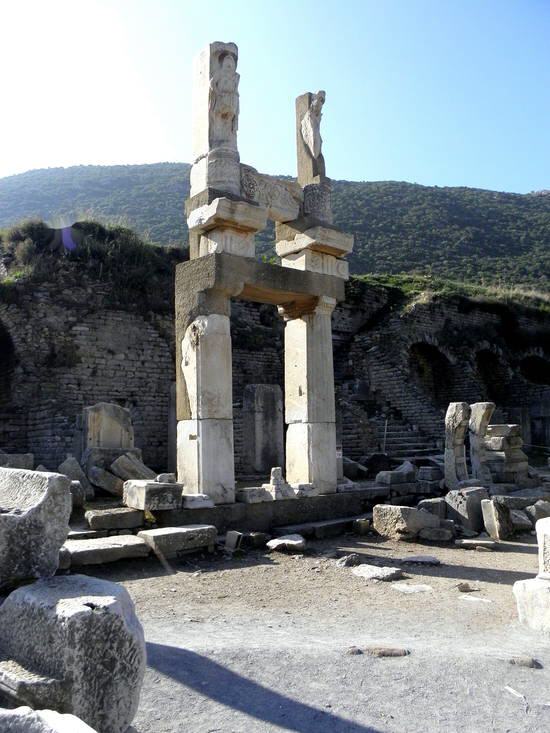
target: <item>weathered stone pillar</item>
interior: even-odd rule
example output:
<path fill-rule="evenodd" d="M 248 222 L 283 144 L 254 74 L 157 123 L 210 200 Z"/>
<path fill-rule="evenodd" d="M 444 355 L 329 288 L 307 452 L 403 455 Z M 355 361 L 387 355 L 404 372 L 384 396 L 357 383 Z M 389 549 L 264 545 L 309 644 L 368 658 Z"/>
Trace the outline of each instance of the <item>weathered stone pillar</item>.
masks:
<path fill-rule="evenodd" d="M 460 482 L 468 479 L 468 472 L 466 460 L 465 439 L 470 417 L 470 406 L 464 402 L 454 402 L 449 404 L 445 419 L 445 483 L 448 489 L 457 489 Z"/>
<path fill-rule="evenodd" d="M 180 415 L 185 414 L 187 419 L 179 419 L 177 429 L 177 459 L 178 481 L 184 484 L 186 493 L 206 493 L 217 503 L 231 503 L 235 498 L 232 403 L 232 358 L 229 315 L 212 313 L 197 316 L 188 326 L 181 342 L 181 361 L 180 366 L 183 377 Z"/>
<path fill-rule="evenodd" d="M 313 484 L 318 493 L 331 493 L 336 491 L 337 479 L 333 357 L 331 323 L 331 315 L 336 303 L 335 299 L 321 296 L 311 311 L 294 315 L 291 311 L 282 309 L 287 322 L 285 329 L 285 420 L 288 425 L 286 441 L 286 478 L 289 483 Z"/>
<path fill-rule="evenodd" d="M 470 449 L 470 456 L 472 472 L 472 476 L 481 480 L 481 481 L 491 483 L 492 479 L 491 472 L 486 462 L 486 455 L 485 438 L 488 426 L 492 415 L 495 409 L 495 404 L 491 402 L 480 402 L 470 405 L 469 433 Z"/>

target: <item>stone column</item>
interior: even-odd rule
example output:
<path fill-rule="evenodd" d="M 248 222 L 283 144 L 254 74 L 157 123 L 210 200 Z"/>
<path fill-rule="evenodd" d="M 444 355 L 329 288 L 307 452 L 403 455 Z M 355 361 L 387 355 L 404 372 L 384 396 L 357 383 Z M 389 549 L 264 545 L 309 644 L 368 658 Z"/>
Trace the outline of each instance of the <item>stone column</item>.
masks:
<path fill-rule="evenodd" d="M 331 323 L 331 315 L 336 303 L 333 298 L 321 296 L 310 311 L 293 314 L 290 309 L 282 309 L 287 322 L 285 329 L 285 420 L 288 425 L 286 441 L 286 479 L 291 484 L 313 484 L 318 493 L 331 493 L 336 491 L 337 476 L 333 357 Z"/>
<path fill-rule="evenodd" d="M 470 417 L 470 407 L 468 403 L 462 402 L 454 402 L 449 405 L 445 418 L 445 483 L 448 489 L 457 489 L 460 482 L 468 479 L 468 472 L 466 460 L 465 439 Z"/>
<path fill-rule="evenodd" d="M 492 415 L 495 409 L 495 404 L 491 402 L 480 402 L 475 403 L 470 406 L 471 411 L 469 423 L 470 456 L 472 472 L 472 476 L 484 482 L 492 483 L 492 478 L 490 469 L 486 462 L 486 455 L 485 438 L 488 426 Z"/>
<path fill-rule="evenodd" d="M 235 498 L 232 404 L 232 358 L 229 315 L 225 314 L 198 315 L 187 327 L 181 343 L 181 362 L 179 366 L 183 377 L 178 408 L 180 413 L 177 428 L 177 459 L 178 481 L 184 484 L 186 493 L 204 493 L 211 497 L 217 504 L 234 502 Z"/>

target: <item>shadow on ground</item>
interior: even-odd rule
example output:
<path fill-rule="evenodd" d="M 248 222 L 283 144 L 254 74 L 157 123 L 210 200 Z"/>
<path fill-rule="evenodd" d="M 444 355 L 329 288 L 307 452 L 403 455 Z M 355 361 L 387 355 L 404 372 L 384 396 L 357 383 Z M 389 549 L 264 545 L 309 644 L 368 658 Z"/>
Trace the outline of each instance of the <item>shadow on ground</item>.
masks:
<path fill-rule="evenodd" d="M 164 675 L 223 705 L 262 721 L 298 733 L 375 733 L 382 733 L 377 729 L 364 726 L 345 719 L 328 711 L 318 709 L 297 701 L 261 685 L 236 673 L 214 661 L 193 651 L 155 643 L 147 643 L 148 665 Z"/>

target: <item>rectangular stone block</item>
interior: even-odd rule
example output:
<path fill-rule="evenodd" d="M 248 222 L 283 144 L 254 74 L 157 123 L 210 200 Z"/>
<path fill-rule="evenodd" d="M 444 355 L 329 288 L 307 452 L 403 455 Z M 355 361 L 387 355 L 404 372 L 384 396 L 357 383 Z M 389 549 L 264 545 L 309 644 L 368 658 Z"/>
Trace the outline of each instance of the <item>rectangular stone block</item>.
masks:
<path fill-rule="evenodd" d="M 156 473 L 150 469 L 131 453 L 126 453 L 117 458 L 110 466 L 110 471 L 125 481 L 134 479 L 136 480 L 155 479 Z"/>
<path fill-rule="evenodd" d="M 550 633 L 550 581 L 539 577 L 531 579 L 518 581 L 514 582 L 513 592 L 516 599 L 519 621 L 530 628 L 539 631 Z"/>
<path fill-rule="evenodd" d="M 320 226 L 316 226 L 302 232 L 298 230 L 292 240 L 281 240 L 276 243 L 276 252 L 281 257 L 285 257 L 289 255 L 300 251 L 306 249 L 328 254 L 338 257 L 342 257 L 350 253 L 353 249 L 354 237 L 331 227 Z"/>
<path fill-rule="evenodd" d="M 130 411 L 116 404 L 101 402 L 83 409 L 83 449 L 98 447 L 114 449 L 130 449 L 134 447 L 134 435 Z"/>
<path fill-rule="evenodd" d="M 120 535 L 90 539 L 67 540 L 64 547 L 69 553 L 71 560 L 71 567 L 82 565 L 92 565 L 112 562 L 122 559 L 145 557 L 149 554 L 150 548 L 144 540 L 134 535 Z"/>
<path fill-rule="evenodd" d="M 473 531 L 482 532 L 484 525 L 482 509 L 482 500 L 489 500 L 489 495 L 486 489 L 482 487 L 474 487 L 470 488 L 450 491 L 445 497 L 447 508 L 447 518 L 451 519 L 459 523 L 464 527 Z"/>
<path fill-rule="evenodd" d="M 286 478 L 289 484 L 312 484 L 321 494 L 335 493 L 337 489 L 336 444 L 336 432 L 335 423 L 293 423 L 288 426 L 286 442 Z"/>
<path fill-rule="evenodd" d="M 182 509 L 198 509 L 213 508 L 215 505 L 212 499 L 205 494 L 182 494 Z"/>
<path fill-rule="evenodd" d="M 237 490 L 236 495 L 236 501 L 240 503 L 252 504 L 273 501 L 273 497 L 269 491 L 260 486 L 261 487 L 247 487 Z"/>
<path fill-rule="evenodd" d="M 188 408 L 187 419 L 231 419 L 233 407 L 232 402 L 232 354 L 229 316 L 213 314 L 206 316 L 199 316 L 187 328 L 181 346 L 181 367 Z"/>
<path fill-rule="evenodd" d="M 182 499 L 183 485 L 176 483 L 160 483 L 155 481 L 141 480 L 129 480 L 124 483 L 123 500 L 127 507 L 143 511 L 176 510 L 182 508 Z"/>
<path fill-rule="evenodd" d="M 243 398 L 242 416 L 244 433 L 246 437 L 243 448 L 243 469 L 245 473 L 270 474 L 271 468 L 284 465 L 284 434 L 283 401 L 282 391 L 279 385 L 261 384 L 252 384 L 245 387 Z"/>
<path fill-rule="evenodd" d="M 293 253 L 281 258 L 281 266 L 299 270 L 316 272 L 341 278 L 346 281 L 349 280 L 349 264 L 346 260 L 327 254 L 308 249 Z"/>
<path fill-rule="evenodd" d="M 138 532 L 138 537 L 147 543 L 154 553 L 161 558 L 168 559 L 174 558 L 189 551 L 204 548 L 209 548 L 213 550 L 216 542 L 217 534 L 216 526 L 200 524 L 180 527 L 165 527 Z"/>
<path fill-rule="evenodd" d="M 495 540 L 502 540 L 510 538 L 513 534 L 513 526 L 510 515 L 510 510 L 505 506 L 493 500 L 487 499 L 483 499 L 481 503 L 483 517 L 485 528 L 490 537 Z"/>
<path fill-rule="evenodd" d="M 144 522 L 144 516 L 142 511 L 138 511 L 134 509 L 125 507 L 116 507 L 109 509 L 96 509 L 86 511 L 85 518 L 90 528 L 94 530 L 109 529 L 130 529 L 142 526 Z"/>
<path fill-rule="evenodd" d="M 235 498 L 234 458 L 233 451 L 233 420 L 209 419 L 201 420 L 183 420 L 178 422 L 177 434 L 178 456 L 178 481 L 184 484 L 186 494 L 196 493 L 207 494 L 216 504 L 233 503 Z"/>
<path fill-rule="evenodd" d="M 521 426 L 517 424 L 504 424 L 500 425 L 488 425 L 486 435 L 487 438 L 498 437 L 521 437 Z"/>

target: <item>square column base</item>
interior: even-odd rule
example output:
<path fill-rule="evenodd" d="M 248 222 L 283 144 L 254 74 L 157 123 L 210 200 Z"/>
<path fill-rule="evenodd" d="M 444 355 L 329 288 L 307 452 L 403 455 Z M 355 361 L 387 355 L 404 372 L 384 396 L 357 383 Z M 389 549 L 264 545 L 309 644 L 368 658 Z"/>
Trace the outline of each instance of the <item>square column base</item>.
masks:
<path fill-rule="evenodd" d="M 233 503 L 235 499 L 235 483 L 233 441 L 233 421 L 229 419 L 191 419 L 178 421 L 177 430 L 177 459 L 178 481 L 184 484 L 184 494 L 206 494 L 217 504 Z"/>
<path fill-rule="evenodd" d="M 298 422 L 288 425 L 286 440 L 286 480 L 291 484 L 312 484 L 319 494 L 336 493 L 337 487 L 336 430 L 335 422 L 312 423 Z"/>

